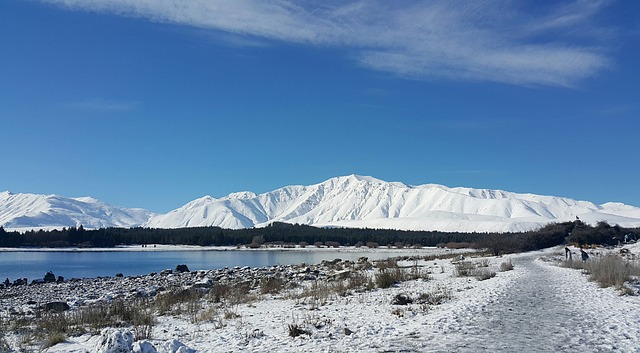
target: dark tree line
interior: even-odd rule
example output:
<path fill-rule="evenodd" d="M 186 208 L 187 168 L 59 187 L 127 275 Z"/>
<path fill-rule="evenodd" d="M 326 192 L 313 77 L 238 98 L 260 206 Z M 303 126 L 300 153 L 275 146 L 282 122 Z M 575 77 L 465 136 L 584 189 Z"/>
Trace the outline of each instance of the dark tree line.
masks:
<path fill-rule="evenodd" d="M 113 247 L 117 245 L 152 244 L 217 246 L 231 246 L 251 244 L 256 238 L 265 243 L 296 244 L 315 244 L 320 242 L 326 245 L 334 245 L 379 244 L 380 246 L 402 244 L 406 246 L 433 246 L 450 243 L 467 243 L 489 249 L 496 254 L 515 251 L 524 251 L 545 248 L 565 243 L 614 245 L 625 240 L 634 240 L 640 238 L 640 229 L 627 229 L 601 222 L 594 227 L 577 221 L 549 225 L 535 231 L 516 233 L 475 233 L 420 231 L 407 231 L 379 229 L 333 228 L 321 228 L 304 225 L 280 223 L 274 223 L 266 227 L 234 230 L 215 227 L 206 227 L 171 229 L 139 228 L 106 228 L 94 230 L 86 230 L 81 226 L 48 231 L 7 232 L 0 226 L 0 247 Z"/>
<path fill-rule="evenodd" d="M 251 243 L 256 237 L 261 237 L 265 243 L 304 243 L 313 244 L 318 242 L 327 243 L 338 243 L 342 245 L 354 245 L 358 243 L 377 243 L 381 245 L 400 243 L 411 245 L 434 246 L 439 243 L 458 242 L 476 242 L 482 234 L 476 233 L 452 233 L 417 231 L 404 231 L 379 229 L 331 228 L 319 228 L 310 226 L 281 223 L 274 223 L 266 227 L 234 230 L 215 227 L 203 227 L 172 229 L 140 228 L 106 228 L 94 230 L 86 230 L 81 227 L 62 228 L 62 230 L 15 232 L 7 232 L 0 227 L 0 247 L 21 247 L 25 246 L 44 247 L 66 247 L 70 246 L 89 247 L 112 247 L 116 245 L 151 244 L 218 246 L 232 246 Z"/>

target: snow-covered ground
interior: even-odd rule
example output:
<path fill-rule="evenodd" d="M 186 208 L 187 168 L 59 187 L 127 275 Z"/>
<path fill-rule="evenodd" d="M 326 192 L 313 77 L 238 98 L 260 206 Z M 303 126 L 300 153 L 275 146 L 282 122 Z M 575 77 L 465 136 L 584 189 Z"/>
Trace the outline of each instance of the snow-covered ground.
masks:
<path fill-rule="evenodd" d="M 400 265 L 415 266 L 430 272 L 429 278 L 406 281 L 392 288 L 350 293 L 344 296 L 333 294 L 325 298 L 296 298 L 285 291 L 272 295 L 260 295 L 258 299 L 228 308 L 234 315 L 195 322 L 185 315 L 159 317 L 150 341 L 138 341 L 135 352 L 154 344 L 158 352 L 188 352 L 187 346 L 199 352 L 481 352 L 509 351 L 534 352 L 640 352 L 640 296 L 622 296 L 617 289 L 601 288 L 579 271 L 556 266 L 556 262 L 564 258 L 563 248 L 555 248 L 544 251 L 500 257 L 474 258 L 465 260 L 483 264 L 497 272 L 496 277 L 481 281 L 473 277 L 457 277 L 453 260 L 405 261 Z M 103 346 L 109 335 L 89 336 L 72 337 L 45 352 L 107 352 Z M 391 304 L 399 293 L 414 299 L 441 296 L 450 298 L 437 305 L 414 303 L 406 305 Z M 292 325 L 308 332 L 295 337 L 289 335 Z M 514 270 L 499 272 L 500 265 L 509 261 L 513 262 Z M 626 247 L 638 255 L 640 246 Z M 186 346 L 178 350 L 180 341 Z"/>

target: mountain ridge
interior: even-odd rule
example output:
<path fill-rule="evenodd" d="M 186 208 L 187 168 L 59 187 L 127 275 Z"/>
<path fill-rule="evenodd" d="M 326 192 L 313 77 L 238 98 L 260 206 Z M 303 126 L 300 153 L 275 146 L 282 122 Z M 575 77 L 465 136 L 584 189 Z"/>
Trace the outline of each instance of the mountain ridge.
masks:
<path fill-rule="evenodd" d="M 640 208 L 617 202 L 608 202 L 601 205 L 567 198 L 489 189 L 477 189 L 462 187 L 448 187 L 436 184 L 410 185 L 399 182 L 387 182 L 373 177 L 354 175 L 335 177 L 313 185 L 290 185 L 260 195 L 247 191 L 235 192 L 220 198 L 204 196 L 164 214 L 155 214 L 146 210 L 115 207 L 89 197 L 68 199 L 53 195 L 44 195 L 0 193 L 0 225 L 6 228 L 23 228 L 43 226 L 76 226 L 81 224 L 86 228 L 113 226 L 127 227 L 172 228 L 211 226 L 234 229 L 265 226 L 273 222 L 297 223 L 325 227 L 345 227 L 468 232 L 512 232 L 533 230 L 549 223 L 574 220 L 578 217 L 589 224 L 603 221 L 627 227 L 640 227 Z M 31 195 L 22 197 L 21 212 L 8 212 L 7 200 L 11 195 Z"/>

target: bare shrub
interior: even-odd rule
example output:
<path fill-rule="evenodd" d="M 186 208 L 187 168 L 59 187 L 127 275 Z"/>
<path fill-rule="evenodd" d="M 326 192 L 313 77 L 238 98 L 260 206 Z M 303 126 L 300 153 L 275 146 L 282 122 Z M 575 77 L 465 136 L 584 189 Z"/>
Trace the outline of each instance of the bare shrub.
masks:
<path fill-rule="evenodd" d="M 317 309 L 321 306 L 325 305 L 332 293 L 331 288 L 326 282 L 322 281 L 315 281 L 312 286 L 307 292 L 307 297 L 310 299 L 311 309 Z"/>
<path fill-rule="evenodd" d="M 445 247 L 451 249 L 456 249 L 471 248 L 475 245 L 474 244 L 467 242 L 450 242 L 445 244 L 441 243 L 437 245 L 441 245 L 437 247 Z"/>
<path fill-rule="evenodd" d="M 263 294 L 274 294 L 278 293 L 284 289 L 285 285 L 285 280 L 281 277 L 264 277 L 260 279 L 260 292 Z"/>
<path fill-rule="evenodd" d="M 492 278 L 496 276 L 496 272 L 488 268 L 477 268 L 472 271 L 473 275 L 476 279 L 480 281 L 485 280 Z"/>
<path fill-rule="evenodd" d="M 476 265 L 472 262 L 464 261 L 462 261 L 455 264 L 455 275 L 458 277 L 469 277 L 473 276 L 473 272 L 476 268 Z"/>
<path fill-rule="evenodd" d="M 242 315 L 239 314 L 235 311 L 230 308 L 225 308 L 223 315 L 224 319 L 229 320 L 237 318 L 238 318 Z"/>
<path fill-rule="evenodd" d="M 401 318 L 405 316 L 406 310 L 401 308 L 394 308 L 391 312 L 392 314 L 397 316 Z"/>
<path fill-rule="evenodd" d="M 308 334 L 310 333 L 300 327 L 297 323 L 293 323 L 295 324 L 289 324 L 287 325 L 288 333 L 290 337 L 297 337 L 303 334 Z"/>
<path fill-rule="evenodd" d="M 399 268 L 397 261 L 395 258 L 389 258 L 389 259 L 377 261 L 375 264 L 376 267 L 380 269 L 384 269 Z"/>
<path fill-rule="evenodd" d="M 215 307 L 211 306 L 210 306 L 205 309 L 199 311 L 195 317 L 195 319 L 194 323 L 203 322 L 218 322 L 220 321 L 220 317 L 219 312 Z"/>
<path fill-rule="evenodd" d="M 66 336 L 86 333 L 87 329 L 94 334 L 107 327 L 132 326 L 138 339 L 146 339 L 151 338 L 151 333 L 155 324 L 155 317 L 148 301 L 144 300 L 138 300 L 131 302 L 125 302 L 121 300 L 116 300 L 108 303 L 100 302 L 68 312 L 56 313 L 45 313 L 35 318 L 34 329 L 38 332 L 46 335 L 44 345 L 48 347 L 64 341 Z"/>
<path fill-rule="evenodd" d="M 620 289 L 624 288 L 624 283 L 630 280 L 631 270 L 631 264 L 617 256 L 613 255 L 609 255 L 598 259 L 589 261 L 585 263 L 585 266 L 590 275 L 590 280 L 597 282 L 602 287 L 609 287 L 614 286 Z"/>
<path fill-rule="evenodd" d="M 415 260 L 413 266 L 411 266 L 408 274 L 407 275 L 407 279 L 410 280 L 418 280 L 416 279 L 428 280 L 431 278 L 428 271 L 425 270 L 418 265 L 418 261 L 416 260 Z"/>
<path fill-rule="evenodd" d="M 561 267 L 569 268 L 574 269 L 585 270 L 586 266 L 586 263 L 581 261 L 574 261 L 570 260 L 568 261 L 562 261 L 560 264 Z"/>
<path fill-rule="evenodd" d="M 394 285 L 399 282 L 403 281 L 405 278 L 404 272 L 400 268 L 396 267 L 394 268 L 383 268 L 378 271 L 375 275 L 375 283 L 378 288 L 388 288 Z"/>
<path fill-rule="evenodd" d="M 338 248 L 340 247 L 340 243 L 339 242 L 331 241 L 326 241 L 325 244 L 327 247 Z"/>
<path fill-rule="evenodd" d="M 453 298 L 451 291 L 447 289 L 442 288 L 433 292 L 429 292 L 421 293 L 416 300 L 417 304 L 439 305 Z"/>
<path fill-rule="evenodd" d="M 6 330 L 5 323 L 4 321 L 0 321 L 0 352 L 9 352 L 10 348 L 8 342 L 6 341 L 5 334 Z"/>
<path fill-rule="evenodd" d="M 256 299 L 256 295 L 251 293 L 252 284 L 249 280 L 244 282 L 232 283 L 234 284 L 218 283 L 214 284 L 209 292 L 209 299 L 216 303 L 223 302 L 232 305 L 236 305 L 250 302 Z"/>
<path fill-rule="evenodd" d="M 346 289 L 357 290 L 362 290 L 367 288 L 371 280 L 369 276 L 363 271 L 355 271 L 350 273 L 348 280 L 348 284 L 346 285 Z"/>
<path fill-rule="evenodd" d="M 492 278 L 496 276 L 496 272 L 486 267 L 478 267 L 478 265 L 482 265 L 482 261 L 481 263 L 467 262 L 463 261 L 455 264 L 455 272 L 456 276 L 461 277 L 474 277 L 479 280 L 484 280 Z"/>
<path fill-rule="evenodd" d="M 52 347 L 57 344 L 65 342 L 66 338 L 66 337 L 63 333 L 59 332 L 52 332 L 47 335 L 43 344 L 42 348 L 45 349 Z"/>
<path fill-rule="evenodd" d="M 154 304 L 160 314 L 181 314 L 190 307 L 193 309 L 194 303 L 201 298 L 200 292 L 192 289 L 181 289 L 179 290 L 172 290 L 159 294 L 155 297 Z"/>
<path fill-rule="evenodd" d="M 228 284 L 220 283 L 216 282 L 211 288 L 209 292 L 209 296 L 210 296 L 209 300 L 213 300 L 213 302 L 218 303 L 226 299 L 231 291 L 231 286 Z"/>
<path fill-rule="evenodd" d="M 609 287 L 613 286 L 621 290 L 626 294 L 631 293 L 624 285 L 624 283 L 631 280 L 631 276 L 636 276 L 640 271 L 639 267 L 615 255 L 608 255 L 598 259 L 591 259 L 588 261 L 564 261 L 559 264 L 563 267 L 582 270 L 589 275 L 589 279 L 596 282 L 602 287 Z"/>
<path fill-rule="evenodd" d="M 509 260 L 501 263 L 500 266 L 500 271 L 503 272 L 510 271 L 514 269 L 514 267 L 510 259 Z"/>
<path fill-rule="evenodd" d="M 109 317 L 109 306 L 102 304 L 98 304 L 81 308 L 81 309 L 72 313 L 71 312 L 72 320 L 80 323 L 86 327 L 92 332 L 97 333 L 103 328 L 110 325 L 111 321 Z"/>
<path fill-rule="evenodd" d="M 67 333 L 71 333 L 72 329 L 71 328 L 73 324 L 66 313 L 62 312 L 60 313 L 44 313 L 37 319 L 37 323 L 38 331 L 47 333 L 50 335 L 57 333 L 63 334 Z"/>

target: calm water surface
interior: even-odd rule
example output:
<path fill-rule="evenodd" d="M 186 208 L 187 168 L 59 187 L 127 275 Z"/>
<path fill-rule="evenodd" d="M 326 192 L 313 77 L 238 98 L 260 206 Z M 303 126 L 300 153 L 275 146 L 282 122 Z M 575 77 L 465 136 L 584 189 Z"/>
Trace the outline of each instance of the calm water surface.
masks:
<path fill-rule="evenodd" d="M 17 278 L 26 278 L 30 281 L 36 278 L 42 278 L 47 271 L 51 271 L 57 276 L 62 276 L 66 279 L 73 278 L 85 278 L 103 276 L 114 276 L 117 272 L 127 276 L 148 274 L 166 269 L 174 269 L 179 264 L 186 264 L 190 270 L 203 270 L 239 266 L 262 267 L 281 264 L 318 263 L 324 260 L 342 259 L 355 260 L 363 255 L 373 260 L 412 254 L 416 254 L 416 250 L 398 251 L 334 251 L 302 251 L 260 250 L 254 251 L 232 250 L 221 250 L 185 251 L 175 250 L 173 251 L 23 251 L 0 252 L 0 282 L 7 278 L 12 281 Z M 428 254 L 429 250 L 424 249 L 423 254 Z"/>

